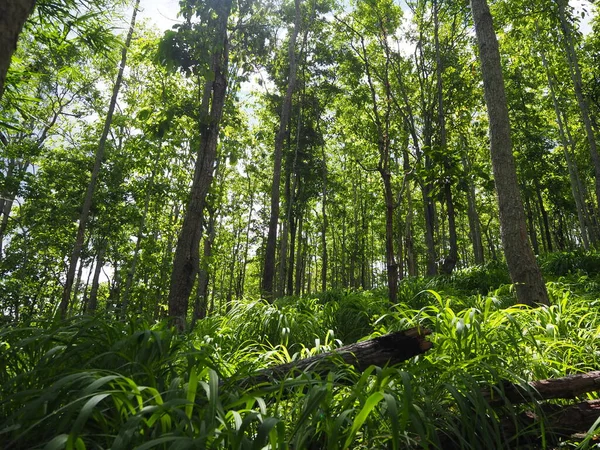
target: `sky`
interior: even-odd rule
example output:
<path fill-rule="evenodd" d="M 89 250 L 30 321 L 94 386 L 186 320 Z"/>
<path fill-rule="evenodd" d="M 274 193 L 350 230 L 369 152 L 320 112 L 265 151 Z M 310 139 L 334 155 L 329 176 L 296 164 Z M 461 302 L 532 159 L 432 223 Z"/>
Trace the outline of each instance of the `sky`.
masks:
<path fill-rule="evenodd" d="M 175 24 L 179 22 L 177 16 L 179 9 L 179 0 L 141 0 L 140 6 L 142 10 L 139 17 L 148 19 L 156 24 L 163 31 L 171 28 Z"/>
<path fill-rule="evenodd" d="M 179 0 L 141 0 L 141 6 L 142 10 L 140 16 L 148 19 L 156 24 L 162 31 L 169 29 L 178 22 L 177 14 L 179 10 Z M 586 9 L 589 14 L 593 9 L 590 5 L 589 0 L 569 0 L 570 5 L 575 7 L 576 13 L 580 14 L 582 7 Z M 588 14 L 581 22 L 582 33 L 586 34 L 591 31 L 590 24 L 591 16 Z"/>

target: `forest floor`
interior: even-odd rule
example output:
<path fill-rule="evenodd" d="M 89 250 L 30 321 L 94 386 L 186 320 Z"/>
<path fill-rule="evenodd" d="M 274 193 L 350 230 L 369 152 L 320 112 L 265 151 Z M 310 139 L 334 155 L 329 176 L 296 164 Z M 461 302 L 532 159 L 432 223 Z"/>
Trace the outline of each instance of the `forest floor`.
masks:
<path fill-rule="evenodd" d="M 459 448 L 468 449 L 562 448 L 592 448 L 598 421 L 578 435 L 564 436 L 551 430 L 543 405 L 566 403 L 562 400 L 515 405 L 503 397 L 502 386 L 583 373 L 600 369 L 600 254 L 552 254 L 541 260 L 552 305 L 536 308 L 516 304 L 505 267 L 498 263 L 462 270 L 449 277 L 403 279 L 400 285 L 399 304 L 390 305 L 383 291 L 330 291 L 311 297 L 286 297 L 272 304 L 251 298 L 237 303 L 226 313 L 213 315 L 197 323 L 191 332 L 178 336 L 166 323 L 151 323 L 138 317 L 122 321 L 107 317 L 78 317 L 62 323 L 9 324 L 0 329 L 0 440 L 4 449 L 121 449 L 178 448 L 291 449 Z M 431 330 L 432 349 L 403 363 L 386 367 L 371 366 L 362 372 L 341 362 L 325 374 L 306 371 L 286 378 L 250 385 L 240 382 L 256 371 L 333 350 L 347 344 L 417 326 Z M 492 402 L 486 393 L 494 386 L 500 398 Z M 525 424 L 519 419 L 525 414 L 536 419 Z M 598 394 L 586 394 L 578 400 L 594 400 Z"/>

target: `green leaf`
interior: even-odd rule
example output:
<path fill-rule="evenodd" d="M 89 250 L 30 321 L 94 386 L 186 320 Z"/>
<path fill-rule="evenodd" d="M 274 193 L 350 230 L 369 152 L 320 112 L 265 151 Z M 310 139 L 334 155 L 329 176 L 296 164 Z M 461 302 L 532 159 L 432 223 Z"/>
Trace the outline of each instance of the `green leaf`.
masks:
<path fill-rule="evenodd" d="M 195 403 L 196 396 L 198 384 L 198 377 L 196 372 L 196 368 L 194 365 L 191 370 L 190 377 L 188 384 L 188 386 L 186 398 L 188 403 L 185 408 L 185 413 L 189 420 L 191 419 Z"/>
<path fill-rule="evenodd" d="M 44 450 L 60 450 L 64 449 L 69 438 L 69 435 L 65 434 L 62 434 L 55 437 L 49 442 L 48 442 L 44 448 Z"/>
<path fill-rule="evenodd" d="M 351 443 L 354 439 L 356 434 L 365 422 L 369 415 L 381 400 L 385 398 L 382 392 L 375 392 L 368 397 L 363 407 L 357 416 L 355 417 L 350 433 L 347 438 L 344 445 L 345 448 L 349 448 Z"/>

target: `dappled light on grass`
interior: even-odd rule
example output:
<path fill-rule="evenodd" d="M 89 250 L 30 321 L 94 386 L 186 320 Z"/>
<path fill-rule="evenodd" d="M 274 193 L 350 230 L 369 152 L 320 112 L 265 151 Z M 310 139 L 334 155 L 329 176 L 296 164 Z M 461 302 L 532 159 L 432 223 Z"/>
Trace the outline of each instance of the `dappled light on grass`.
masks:
<path fill-rule="evenodd" d="M 274 304 L 260 301 L 238 302 L 228 313 L 201 320 L 189 335 L 178 335 L 163 323 L 152 324 L 134 320 L 126 323 L 83 317 L 59 325 L 43 324 L 34 328 L 5 327 L 0 331 L 2 373 L 0 411 L 3 446 L 8 449 L 43 448 L 142 448 L 292 448 L 342 449 L 347 448 L 515 448 L 535 443 L 549 432 L 542 425 L 520 427 L 517 407 L 513 413 L 515 433 L 511 439 L 504 439 L 506 423 L 499 418 L 509 410 L 490 405 L 482 392 L 492 387 L 493 396 L 503 398 L 502 381 L 518 383 L 598 369 L 600 357 L 596 344 L 600 328 L 597 304 L 586 291 L 585 283 L 564 279 L 547 284 L 553 304 L 543 307 L 507 306 L 503 292 L 457 296 L 457 288 L 436 291 L 429 286 L 400 289 L 401 302 L 390 307 L 384 294 L 365 292 L 341 292 L 325 294 L 317 298 L 285 298 Z M 340 362 L 327 374 L 297 373 L 284 380 L 250 385 L 241 382 L 255 371 L 332 350 L 351 342 L 419 325 L 431 329 L 434 348 L 397 367 L 370 367 L 362 373 Z"/>

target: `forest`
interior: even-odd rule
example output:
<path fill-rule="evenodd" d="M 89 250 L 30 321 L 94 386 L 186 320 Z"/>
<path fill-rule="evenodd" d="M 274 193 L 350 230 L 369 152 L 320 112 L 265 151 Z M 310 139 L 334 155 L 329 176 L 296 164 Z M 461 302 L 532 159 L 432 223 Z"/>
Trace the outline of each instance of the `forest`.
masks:
<path fill-rule="evenodd" d="M 592 0 L 179 0 L 172 27 L 156 26 L 152 0 L 4 0 L 0 6 L 0 444 L 3 449 L 519 449 L 598 448 L 600 436 L 600 192 L 600 20 Z"/>

